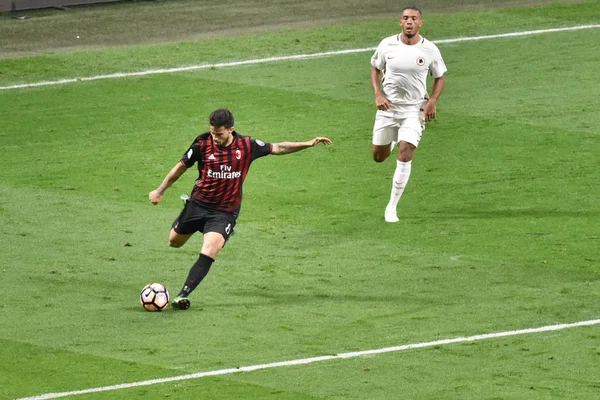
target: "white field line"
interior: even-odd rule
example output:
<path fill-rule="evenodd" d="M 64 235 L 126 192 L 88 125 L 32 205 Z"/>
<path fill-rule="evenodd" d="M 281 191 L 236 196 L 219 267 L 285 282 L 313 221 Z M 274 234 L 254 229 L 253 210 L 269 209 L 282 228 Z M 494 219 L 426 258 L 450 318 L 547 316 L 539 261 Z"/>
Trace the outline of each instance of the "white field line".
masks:
<path fill-rule="evenodd" d="M 6 86 L 0 86 L 0 90 L 8 90 L 47 86 L 62 85 L 71 83 L 93 81 L 97 80 L 122 78 L 160 74 L 166 74 L 214 68 L 232 67 L 244 65 L 252 65 L 266 63 L 303 59 L 320 58 L 338 55 L 375 51 L 376 47 L 372 48 L 364 48 L 306 54 L 283 56 L 265 58 L 214 64 L 204 64 L 191 66 L 161 69 L 155 69 L 136 72 L 126 72 L 86 77 L 61 79 L 53 81 L 46 81 L 31 83 L 18 84 Z M 455 43 L 499 38 L 518 37 L 548 33 L 600 28 L 600 24 L 593 25 L 585 25 L 569 27 L 546 29 L 490 35 L 470 37 L 463 37 L 448 39 L 437 40 L 431 41 L 437 44 Z"/>
<path fill-rule="evenodd" d="M 370 355 L 374 355 L 399 351 L 467 342 L 527 334 L 562 330 L 576 327 L 589 326 L 600 324 L 600 319 L 562 324 L 533 328 L 485 334 L 426 342 L 403 345 L 392 347 L 322 356 L 263 364 L 203 372 L 185 375 L 142 381 L 66 392 L 52 393 L 17 399 L 18 400 L 44 400 L 100 392 L 111 391 L 178 381 L 196 379 L 211 376 L 225 375 L 242 372 L 249 372 L 266 369 L 307 364 L 337 359 L 346 359 Z"/>

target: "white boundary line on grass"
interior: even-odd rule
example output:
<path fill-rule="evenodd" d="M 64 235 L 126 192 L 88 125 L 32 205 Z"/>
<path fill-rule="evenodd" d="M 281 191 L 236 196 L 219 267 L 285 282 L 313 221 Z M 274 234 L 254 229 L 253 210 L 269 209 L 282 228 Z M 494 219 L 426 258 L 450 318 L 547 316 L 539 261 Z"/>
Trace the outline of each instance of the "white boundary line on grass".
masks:
<path fill-rule="evenodd" d="M 52 81 L 46 81 L 5 86 L 0 86 L 0 90 L 8 90 L 47 86 L 63 85 L 71 83 L 110 79 L 174 73 L 206 69 L 251 65 L 274 62 L 301 59 L 321 58 L 331 56 L 373 51 L 377 48 L 365 48 L 323 52 L 310 54 L 305 54 L 273 57 L 232 62 L 212 64 L 204 64 L 192 66 L 161 69 L 148 70 L 136 72 L 118 73 L 77 78 L 70 78 Z M 546 29 L 470 37 L 462 37 L 449 39 L 433 40 L 432 42 L 437 44 L 454 43 L 489 39 L 526 36 L 548 33 L 600 28 L 600 24 Z"/>
<path fill-rule="evenodd" d="M 413 349 L 431 347 L 457 343 L 470 342 L 503 337 L 560 330 L 577 327 L 590 326 L 600 324 L 600 319 L 572 323 L 509 331 L 485 334 L 426 342 L 417 343 L 377 349 L 300 359 L 235 368 L 216 370 L 172 377 L 149 380 L 73 391 L 56 393 L 49 393 L 31 397 L 16 399 L 20 400 L 43 400 L 101 392 L 118 390 L 178 381 L 196 379 L 211 376 L 225 375 L 242 372 L 249 372 L 266 369 L 307 364 L 336 359 L 346 359 L 370 355 L 374 355 Z"/>

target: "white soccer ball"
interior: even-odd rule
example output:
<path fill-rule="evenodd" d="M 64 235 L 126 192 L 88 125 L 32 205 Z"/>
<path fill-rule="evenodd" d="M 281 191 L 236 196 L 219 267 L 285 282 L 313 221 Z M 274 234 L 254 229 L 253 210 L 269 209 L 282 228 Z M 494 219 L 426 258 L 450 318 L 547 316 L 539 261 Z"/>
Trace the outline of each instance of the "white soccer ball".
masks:
<path fill-rule="evenodd" d="M 140 296 L 140 301 L 144 309 L 148 311 L 160 311 L 164 310 L 167 306 L 170 298 L 169 293 L 165 286 L 159 283 L 152 283 L 145 286 L 142 290 Z"/>

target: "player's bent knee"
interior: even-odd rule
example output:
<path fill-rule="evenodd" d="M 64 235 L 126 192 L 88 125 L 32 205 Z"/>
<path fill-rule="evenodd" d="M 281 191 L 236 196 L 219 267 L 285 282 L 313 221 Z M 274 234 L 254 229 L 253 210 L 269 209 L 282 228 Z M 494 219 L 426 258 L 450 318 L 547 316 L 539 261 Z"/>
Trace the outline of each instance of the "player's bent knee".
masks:
<path fill-rule="evenodd" d="M 374 154 L 373 156 L 373 160 L 378 163 L 384 162 L 387 157 L 379 154 Z"/>
<path fill-rule="evenodd" d="M 380 163 L 386 160 L 390 154 L 390 152 L 380 151 L 375 151 L 373 154 L 373 160 L 378 163 Z"/>
<path fill-rule="evenodd" d="M 180 235 L 173 231 L 172 231 L 169 236 L 168 243 L 170 247 L 178 248 L 184 245 L 187 241 L 191 235 Z"/>
<path fill-rule="evenodd" d="M 173 240 L 169 239 L 169 246 L 174 248 L 178 248 L 180 247 L 185 243 L 178 242 L 177 240 Z"/>
<path fill-rule="evenodd" d="M 380 163 L 384 161 L 388 158 L 391 153 L 391 150 L 389 144 L 388 146 L 384 146 L 374 145 L 373 148 L 373 160 L 378 163 Z"/>

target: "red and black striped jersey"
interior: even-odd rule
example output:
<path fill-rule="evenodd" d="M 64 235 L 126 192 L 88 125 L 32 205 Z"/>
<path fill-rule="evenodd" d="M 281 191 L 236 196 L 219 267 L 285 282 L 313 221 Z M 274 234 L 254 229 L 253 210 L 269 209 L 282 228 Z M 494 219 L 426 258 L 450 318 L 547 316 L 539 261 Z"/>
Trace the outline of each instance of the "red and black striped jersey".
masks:
<path fill-rule="evenodd" d="M 270 154 L 272 150 L 272 145 L 240 134 L 233 131 L 234 140 L 228 147 L 220 147 L 215 144 L 209 131 L 197 137 L 181 159 L 181 163 L 188 168 L 192 167 L 196 162 L 199 171 L 199 175 L 191 194 L 192 199 L 207 207 L 214 209 L 231 213 L 237 216 L 241 207 L 242 195 L 242 186 L 248 172 L 251 163 L 256 159 Z"/>

